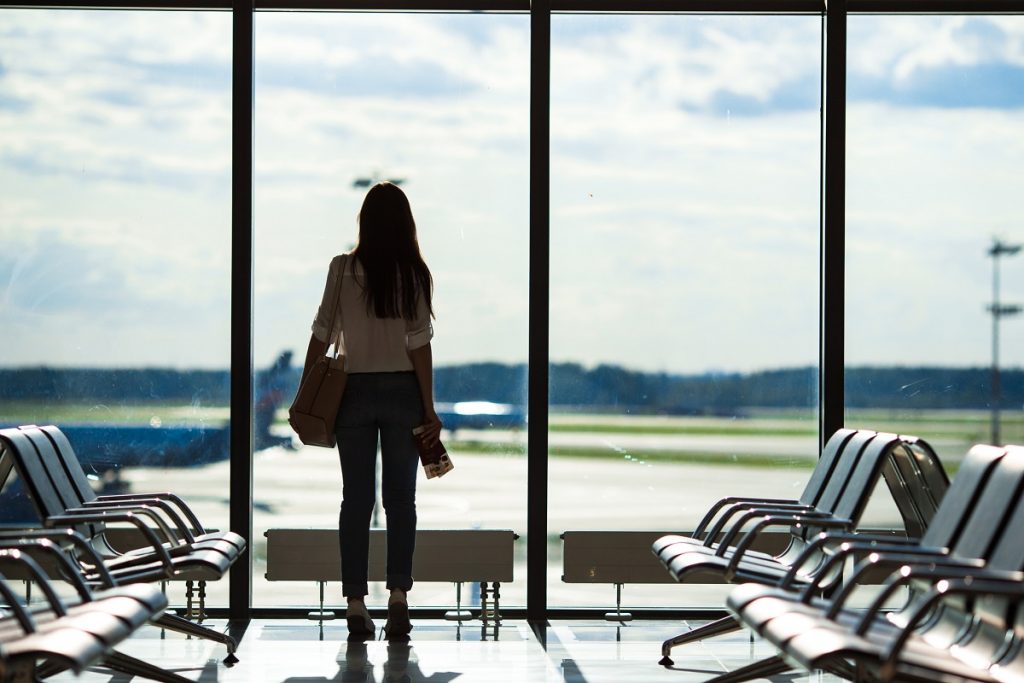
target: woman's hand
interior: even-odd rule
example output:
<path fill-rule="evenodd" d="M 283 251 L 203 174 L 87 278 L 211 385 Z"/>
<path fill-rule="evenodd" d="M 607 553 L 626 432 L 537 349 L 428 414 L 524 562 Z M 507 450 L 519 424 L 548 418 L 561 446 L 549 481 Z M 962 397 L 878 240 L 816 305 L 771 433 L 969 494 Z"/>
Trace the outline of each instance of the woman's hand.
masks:
<path fill-rule="evenodd" d="M 439 417 L 433 407 L 429 407 L 424 410 L 424 420 L 422 424 L 423 430 L 420 434 L 420 438 L 429 444 L 434 444 L 438 442 L 443 425 Z"/>

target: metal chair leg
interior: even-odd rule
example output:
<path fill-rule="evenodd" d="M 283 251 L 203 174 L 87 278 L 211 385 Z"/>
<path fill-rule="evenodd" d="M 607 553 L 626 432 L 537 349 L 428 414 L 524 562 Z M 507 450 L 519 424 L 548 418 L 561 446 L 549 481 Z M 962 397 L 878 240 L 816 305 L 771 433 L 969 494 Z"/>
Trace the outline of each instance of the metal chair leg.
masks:
<path fill-rule="evenodd" d="M 706 683 L 738 683 L 771 676 L 789 671 L 792 667 L 780 656 L 771 657 L 709 679 Z"/>
<path fill-rule="evenodd" d="M 227 647 L 228 655 L 223 661 L 227 664 L 233 664 L 239 661 L 235 654 L 237 647 L 237 642 L 233 637 L 210 628 L 192 622 L 179 616 L 165 614 L 153 622 L 159 627 L 193 636 L 210 640 L 223 644 Z"/>
<path fill-rule="evenodd" d="M 165 683 L 195 683 L 189 679 L 170 671 L 161 668 L 149 663 L 114 650 L 107 654 L 102 661 L 102 666 L 132 675 Z"/>
<path fill-rule="evenodd" d="M 686 632 L 663 642 L 661 652 L 663 656 L 659 663 L 664 666 L 670 666 L 674 663 L 669 656 L 672 649 L 676 646 L 736 631 L 742 628 L 741 624 L 732 616 L 727 616 Z"/>

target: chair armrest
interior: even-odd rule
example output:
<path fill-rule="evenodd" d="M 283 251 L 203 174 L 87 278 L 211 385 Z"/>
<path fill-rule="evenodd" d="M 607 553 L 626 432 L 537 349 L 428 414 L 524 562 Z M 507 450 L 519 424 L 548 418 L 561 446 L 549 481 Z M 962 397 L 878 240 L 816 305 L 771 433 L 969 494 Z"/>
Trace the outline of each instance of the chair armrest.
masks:
<path fill-rule="evenodd" d="M 898 552 L 908 555 L 932 557 L 940 557 L 945 555 L 948 549 L 909 543 L 890 543 L 883 538 L 875 537 L 866 542 L 861 542 L 857 534 L 840 534 L 845 538 L 853 539 L 844 541 L 837 547 L 832 550 L 831 555 L 818 569 L 814 578 L 809 585 L 805 587 L 804 601 L 807 602 L 819 590 L 821 582 L 830 569 L 843 562 L 852 554 L 876 552 Z M 815 539 L 814 544 L 826 543 L 838 536 L 829 533 L 821 535 L 826 538 Z M 847 585 L 853 585 L 867 569 L 863 569 L 854 573 Z M 795 570 L 787 572 L 786 579 L 795 578 Z M 792 582 L 784 580 L 781 587 L 791 588 Z M 885 547 L 880 549 L 877 545 L 881 542 Z"/>
<path fill-rule="evenodd" d="M 882 675 L 891 678 L 891 673 L 895 671 L 897 659 L 906 641 L 920 622 L 927 616 L 938 601 L 945 597 L 958 594 L 967 596 L 996 595 L 1013 600 L 1024 600 L 1024 574 L 1017 572 L 993 572 L 989 570 L 980 570 L 967 577 L 963 577 L 950 580 L 941 580 L 921 601 L 909 617 L 906 626 L 893 641 L 883 656 Z"/>
<path fill-rule="evenodd" d="M 858 628 L 858 634 L 869 627 L 871 619 L 878 614 L 887 599 L 899 588 L 911 581 L 910 572 L 914 566 L 943 567 L 943 571 L 954 572 L 958 569 L 968 569 L 975 572 L 982 569 L 983 561 L 938 554 L 930 555 L 926 553 L 916 554 L 901 553 L 889 555 L 884 555 L 874 552 L 856 567 L 849 581 L 833 599 L 827 614 L 829 618 L 836 616 L 854 591 L 861 576 L 869 570 L 882 566 L 901 566 L 900 571 L 889 576 L 883 584 L 883 588 L 866 610 Z"/>
<path fill-rule="evenodd" d="M 153 509 L 145 505 L 137 505 L 128 507 L 108 507 L 70 508 L 65 510 L 63 515 L 67 516 L 88 515 L 99 513 L 111 513 L 130 512 L 151 519 L 165 538 L 166 542 L 172 546 L 181 543 L 165 520 Z"/>
<path fill-rule="evenodd" d="M 716 539 L 724 530 L 729 521 L 738 514 L 742 515 L 740 521 L 733 523 L 733 529 L 738 523 L 741 527 L 749 519 L 768 514 L 782 512 L 803 512 L 810 513 L 815 508 L 799 503 L 784 503 L 772 504 L 750 503 L 736 503 L 725 510 L 708 533 L 704 541 L 704 546 L 711 547 Z"/>
<path fill-rule="evenodd" d="M 178 508 L 181 514 L 187 521 L 191 529 L 194 529 L 199 535 L 207 532 L 189 505 L 181 498 L 175 494 L 168 492 L 155 492 L 157 493 L 121 494 L 115 494 L 98 496 L 97 501 L 109 501 L 116 502 L 122 500 L 130 500 L 138 498 L 153 499 L 162 500 Z"/>
<path fill-rule="evenodd" d="M 154 510 L 158 509 L 164 512 L 176 528 L 179 535 L 178 539 L 190 544 L 194 542 L 195 538 L 177 510 L 167 502 L 161 499 L 140 497 L 132 500 L 104 501 L 96 500 L 84 503 L 82 507 L 73 509 L 79 510 L 114 509 L 128 509 L 148 507 Z"/>
<path fill-rule="evenodd" d="M 11 559 L 14 553 L 19 553 L 25 558 L 32 560 L 31 551 L 41 552 L 51 556 L 58 563 L 58 569 L 75 590 L 83 601 L 91 601 L 92 595 L 82 576 L 80 568 L 70 561 L 62 548 L 51 540 L 42 538 L 31 540 L 25 539 L 15 544 L 4 545 L 0 541 L 0 558 L 7 562 L 22 562 L 17 556 Z M 49 583 L 48 578 L 35 561 L 23 563 L 36 578 L 52 605 L 55 597 L 60 602 Z M 63 610 L 63 603 L 60 603 L 60 609 Z"/>
<path fill-rule="evenodd" d="M 836 519 L 832 515 L 815 510 L 802 511 L 782 509 L 774 510 L 764 509 L 766 510 L 753 510 L 742 515 L 738 521 L 729 529 L 716 549 L 716 555 L 723 556 L 733 544 L 737 537 L 743 530 L 747 523 L 757 519 L 773 519 L 773 527 L 778 520 L 792 519 L 794 524 L 808 523 L 812 521 L 820 522 L 812 526 L 823 526 L 837 528 L 846 528 L 853 525 L 849 523 L 840 526 L 835 525 L 825 522 Z"/>
<path fill-rule="evenodd" d="M 792 588 L 796 577 L 809 560 L 815 557 L 818 550 L 831 543 L 839 543 L 841 544 L 832 550 L 833 556 L 842 552 L 844 557 L 852 551 L 843 550 L 847 547 L 847 542 L 866 542 L 874 548 L 874 544 L 881 544 L 911 548 L 921 548 L 919 544 L 908 543 L 906 538 L 887 536 L 879 536 L 868 534 L 835 532 L 831 531 L 821 533 L 808 544 L 792 564 L 785 577 L 778 584 L 780 588 L 787 589 Z M 829 567 L 821 566 L 819 571 L 824 572 Z"/>
<path fill-rule="evenodd" d="M 838 518 L 810 518 L 800 515 L 767 517 L 759 522 L 755 526 L 745 533 L 740 542 L 734 549 L 725 573 L 726 578 L 731 581 L 734 577 L 740 561 L 747 550 L 753 543 L 759 533 L 765 529 L 775 526 L 792 526 L 810 522 L 816 527 L 848 529 L 855 524 L 850 520 Z M 724 557 L 726 547 L 723 543 L 716 554 Z"/>
<path fill-rule="evenodd" d="M 86 555 L 91 563 L 90 570 L 94 567 L 101 579 L 104 587 L 115 587 L 117 583 L 106 569 L 104 561 L 92 545 L 80 534 L 72 529 L 32 529 L 34 530 L 10 531 L 0 531 L 0 547 L 16 547 L 22 543 L 31 543 L 32 539 L 49 540 L 59 545 L 63 542 L 68 542 Z"/>
<path fill-rule="evenodd" d="M 20 569 L 27 569 L 43 593 L 52 611 L 58 616 L 63 616 L 67 615 L 67 609 L 63 602 L 54 590 L 47 575 L 36 561 L 21 549 L 6 549 L 0 551 L 0 566 L 14 566 Z M 91 600 L 91 594 L 82 582 L 81 587 L 85 591 L 79 594 L 85 600 Z M 45 540 L 40 543 L 47 543 L 54 548 L 53 543 Z M 76 589 L 80 587 L 76 584 Z"/>
<path fill-rule="evenodd" d="M 36 632 L 36 625 L 30 614 L 20 603 L 17 596 L 9 585 L 4 576 L 0 575 L 0 595 L 7 604 L 8 609 L 13 613 L 22 629 L 23 633 L 30 634 Z"/>
<path fill-rule="evenodd" d="M 69 524 L 74 525 L 91 522 L 104 523 L 112 521 L 118 521 L 130 523 L 137 527 L 153 548 L 154 553 L 169 574 L 173 573 L 173 565 L 169 555 L 151 528 L 133 511 L 121 513 L 115 513 L 107 511 L 97 514 L 84 514 L 60 515 L 49 517 L 46 521 L 47 526 L 55 526 L 63 524 Z"/>
<path fill-rule="evenodd" d="M 721 499 L 714 503 L 702 519 L 694 531 L 692 537 L 698 539 L 720 510 L 724 507 L 739 503 L 764 504 L 781 504 L 785 503 L 798 504 L 797 500 L 767 498 L 745 497 L 739 497 L 729 496 Z"/>

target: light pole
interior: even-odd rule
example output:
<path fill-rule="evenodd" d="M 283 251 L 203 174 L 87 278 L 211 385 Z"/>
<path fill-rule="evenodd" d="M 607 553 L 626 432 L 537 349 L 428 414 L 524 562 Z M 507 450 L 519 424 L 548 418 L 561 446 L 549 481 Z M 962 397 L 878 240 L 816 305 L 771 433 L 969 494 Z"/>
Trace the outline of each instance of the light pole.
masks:
<path fill-rule="evenodd" d="M 1017 254 L 1022 248 L 1022 244 L 1007 244 L 994 237 L 992 246 L 988 249 L 988 255 L 993 258 L 993 290 L 992 303 L 987 307 L 992 316 L 992 339 L 991 404 L 991 441 L 993 445 L 1000 445 L 999 429 L 1001 392 L 999 376 L 999 322 L 1002 317 L 1020 314 L 1023 308 L 1019 305 L 1000 304 L 1000 281 L 999 260 L 1001 256 L 1011 256 Z"/>

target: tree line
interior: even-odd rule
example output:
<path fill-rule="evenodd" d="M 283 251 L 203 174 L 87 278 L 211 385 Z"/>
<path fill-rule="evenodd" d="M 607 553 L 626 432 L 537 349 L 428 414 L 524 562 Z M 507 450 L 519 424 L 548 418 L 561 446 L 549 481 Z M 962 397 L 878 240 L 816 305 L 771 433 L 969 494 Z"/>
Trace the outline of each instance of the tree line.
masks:
<path fill-rule="evenodd" d="M 549 392 L 551 405 L 623 412 L 708 415 L 736 415 L 751 407 L 808 408 L 817 404 L 818 373 L 815 367 L 777 369 L 746 373 L 711 373 L 688 375 L 642 372 L 613 365 L 589 367 L 574 363 L 558 363 L 550 365 Z M 151 368 L 106 369 L 26 367 L 0 369 L 0 400 L 111 402 L 126 403 L 169 402 L 202 405 L 228 405 L 230 389 L 228 370 L 186 370 Z M 990 368 L 880 366 L 848 368 L 845 374 L 846 405 L 852 408 L 955 409 L 984 409 L 990 407 L 992 380 Z M 438 367 L 435 371 L 435 392 L 438 402 L 477 400 L 516 404 L 526 403 L 528 374 L 526 364 L 474 363 Z M 299 382 L 300 368 L 286 367 L 258 372 L 255 379 L 256 390 L 273 385 L 286 404 Z M 1024 369 L 1016 368 L 1001 371 L 1002 406 L 1010 410 L 1024 408 Z"/>

